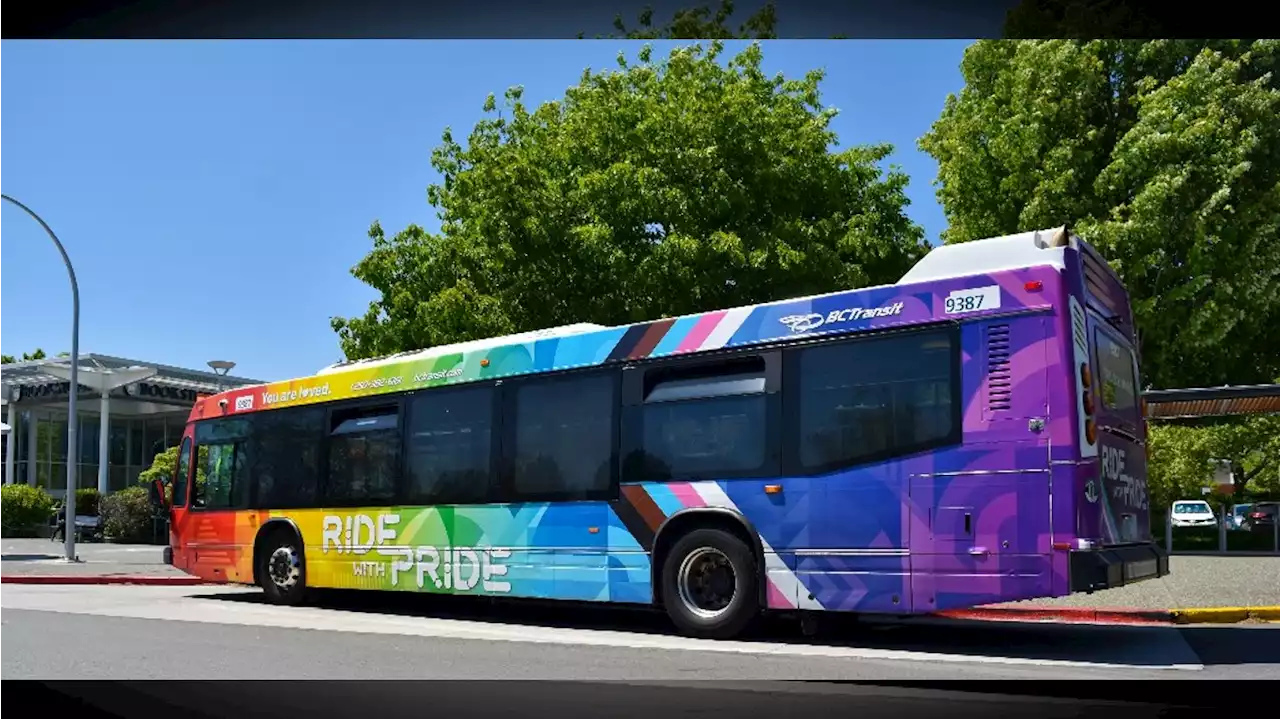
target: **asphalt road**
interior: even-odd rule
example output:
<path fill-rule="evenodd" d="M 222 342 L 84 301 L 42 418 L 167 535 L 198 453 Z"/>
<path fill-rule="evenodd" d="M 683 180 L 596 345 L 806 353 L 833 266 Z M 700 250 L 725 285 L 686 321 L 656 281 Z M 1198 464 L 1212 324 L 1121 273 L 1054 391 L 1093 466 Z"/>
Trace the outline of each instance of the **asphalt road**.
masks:
<path fill-rule="evenodd" d="M 1174 704 L 1163 698 L 1130 698 L 1120 701 L 1094 698 L 1025 696 L 1008 689 L 1017 683 L 984 683 L 982 688 L 942 689 L 936 687 L 766 681 L 744 682 L 669 682 L 661 683 L 473 681 L 391 682 L 180 682 L 154 680 L 147 682 L 104 682 L 56 686 L 60 695 L 37 695 L 38 685 L 9 684 L 6 698 L 21 690 L 22 696 L 11 700 L 16 710 L 20 701 L 35 702 L 54 714 L 61 713 L 85 719 L 155 716 L 170 719 L 260 719 L 300 715 L 322 719 L 372 715 L 529 718 L 539 716 L 603 718 L 674 716 L 683 719 L 722 719 L 726 717 L 857 716 L 861 719 L 900 719 L 944 716 L 962 719 L 1021 716 L 1037 719 L 1165 719 L 1203 716 L 1205 708 Z M 83 699 L 103 713 L 87 711 Z"/>
<path fill-rule="evenodd" d="M 784 680 L 1103 679 L 1275 678 L 1280 675 L 1280 625 L 1144 627 L 933 621 L 877 626 L 827 626 L 816 638 L 803 638 L 792 621 L 773 621 L 739 642 L 698 641 L 675 635 L 663 617 L 646 612 L 575 606 L 534 607 L 480 602 L 462 598 L 330 593 L 320 606 L 293 608 L 265 605 L 254 588 L 5 585 L 2 595 L 3 649 L 0 670 L 5 678 L 165 679 L 546 679 L 662 681 L 717 679 Z"/>

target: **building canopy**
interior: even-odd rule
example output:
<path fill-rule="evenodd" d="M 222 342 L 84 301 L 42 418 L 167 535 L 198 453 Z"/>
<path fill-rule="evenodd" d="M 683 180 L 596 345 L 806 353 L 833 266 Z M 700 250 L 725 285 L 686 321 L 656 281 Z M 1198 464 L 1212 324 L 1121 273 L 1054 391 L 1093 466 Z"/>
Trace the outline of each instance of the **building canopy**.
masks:
<path fill-rule="evenodd" d="M 171 411 L 174 405 L 191 406 L 199 395 L 213 394 L 226 389 L 261 383 L 257 380 L 231 376 L 221 376 L 213 372 L 189 369 L 98 354 L 82 354 L 79 363 L 79 396 L 89 399 L 100 398 L 105 388 L 112 399 L 131 399 L 128 414 L 149 414 L 161 411 Z M 70 392 L 69 374 L 70 358 L 58 357 L 0 365 L 0 384 L 3 388 L 0 398 L 5 405 L 12 402 L 21 407 L 37 405 L 65 404 Z M 151 412 L 146 405 L 156 405 Z"/>
<path fill-rule="evenodd" d="M 0 404 L 5 405 L 3 434 L 5 484 L 22 481 L 57 493 L 66 487 L 65 474 L 74 466 L 78 487 L 96 487 L 102 494 L 128 485 L 151 463 L 155 455 L 180 441 L 187 416 L 199 397 L 261 382 L 251 379 L 103 355 L 80 355 L 77 380 L 77 446 L 68 447 L 67 434 L 71 366 L 69 358 L 59 357 L 0 365 Z"/>
<path fill-rule="evenodd" d="M 1142 395 L 1147 404 L 1147 418 L 1152 419 L 1187 419 L 1205 417 L 1280 413 L 1280 384 L 1161 390 L 1149 390 Z"/>

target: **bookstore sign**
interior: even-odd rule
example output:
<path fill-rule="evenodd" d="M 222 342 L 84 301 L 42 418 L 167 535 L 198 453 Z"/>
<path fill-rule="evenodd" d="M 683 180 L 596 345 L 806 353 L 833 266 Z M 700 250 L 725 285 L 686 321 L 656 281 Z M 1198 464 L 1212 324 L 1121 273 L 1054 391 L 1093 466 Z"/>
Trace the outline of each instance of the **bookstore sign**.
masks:
<path fill-rule="evenodd" d="M 194 405 L 200 394 L 194 389 L 176 387 L 145 382 L 140 382 L 126 387 L 121 390 L 124 396 L 136 399 L 188 405 Z M 19 386 L 15 388 L 13 401 L 49 401 L 67 398 L 70 393 L 70 382 L 64 381 L 33 385 Z M 80 395 L 93 394 L 91 390 L 82 387 Z"/>
<path fill-rule="evenodd" d="M 139 398 L 190 405 L 194 405 L 198 398 L 198 392 L 193 389 L 176 387 L 145 382 L 140 382 L 133 386 L 130 394 Z"/>

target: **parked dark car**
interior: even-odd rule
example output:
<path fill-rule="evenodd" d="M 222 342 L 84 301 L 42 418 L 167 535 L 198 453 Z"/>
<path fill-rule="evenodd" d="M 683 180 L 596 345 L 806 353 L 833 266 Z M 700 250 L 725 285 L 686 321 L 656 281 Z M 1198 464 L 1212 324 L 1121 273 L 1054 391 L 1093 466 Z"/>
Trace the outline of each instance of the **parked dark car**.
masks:
<path fill-rule="evenodd" d="M 1229 530 L 1242 530 L 1244 521 L 1249 511 L 1253 505 L 1249 503 L 1243 504 L 1236 504 L 1231 507 L 1231 513 L 1227 515 L 1227 525 Z"/>
<path fill-rule="evenodd" d="M 1280 512 L 1280 502 L 1261 502 L 1253 505 L 1245 515 L 1242 526 L 1245 530 L 1256 531 L 1273 531 Z"/>

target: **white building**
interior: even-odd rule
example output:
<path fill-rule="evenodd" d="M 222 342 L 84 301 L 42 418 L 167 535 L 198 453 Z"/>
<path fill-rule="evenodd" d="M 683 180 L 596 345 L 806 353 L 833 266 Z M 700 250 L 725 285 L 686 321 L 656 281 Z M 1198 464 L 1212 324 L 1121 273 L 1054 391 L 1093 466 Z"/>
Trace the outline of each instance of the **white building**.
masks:
<path fill-rule="evenodd" d="M 78 438 L 78 487 L 96 488 L 103 494 L 133 485 L 139 473 L 150 466 L 154 456 L 179 443 L 188 414 L 198 396 L 236 387 L 260 383 L 255 380 L 95 354 L 80 355 L 77 398 Z M 67 405 L 71 390 L 69 381 L 70 361 L 66 358 L 51 358 L 0 365 L 0 404 L 3 408 L 3 483 L 8 484 L 22 482 L 47 489 L 51 495 L 62 496 L 67 481 Z"/>

